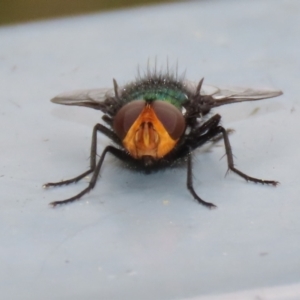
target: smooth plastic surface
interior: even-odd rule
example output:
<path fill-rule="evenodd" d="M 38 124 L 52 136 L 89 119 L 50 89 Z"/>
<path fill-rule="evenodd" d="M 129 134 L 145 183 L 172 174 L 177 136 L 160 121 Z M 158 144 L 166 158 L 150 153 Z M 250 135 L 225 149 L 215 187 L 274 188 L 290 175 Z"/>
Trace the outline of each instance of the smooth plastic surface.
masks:
<path fill-rule="evenodd" d="M 0 28 L 1 150 L 0 179 L 0 281 L 1 299 L 81 299 L 300 299 L 300 189 L 299 180 L 300 72 L 299 40 L 300 32 L 300 1 L 256 0 L 252 1 L 196 1 L 128 10 Z M 90 88 L 113 87 L 112 77 L 121 85 L 135 79 L 138 64 L 146 70 L 148 57 L 152 66 L 156 57 L 159 65 L 179 65 L 179 73 L 186 69 L 186 79 L 198 81 L 204 76 L 206 84 L 282 89 L 285 95 L 272 99 L 225 106 L 215 110 L 223 116 L 222 125 L 236 130 L 230 137 L 237 167 L 249 175 L 281 181 L 277 188 L 249 183 L 231 173 L 224 177 L 227 169 L 223 143 L 207 152 L 207 146 L 194 153 L 194 187 L 203 199 L 214 203 L 219 207 L 211 211 L 195 202 L 186 188 L 186 166 L 150 175 L 139 174 L 125 168 L 114 158 L 107 157 L 95 189 L 78 202 L 53 209 L 47 203 L 72 196 L 87 186 L 87 180 L 65 187 L 42 190 L 42 183 L 74 177 L 88 168 L 92 128 L 102 115 L 93 109 L 60 106 L 49 102 L 50 98 L 64 91 Z M 111 142 L 99 135 L 98 152 Z"/>

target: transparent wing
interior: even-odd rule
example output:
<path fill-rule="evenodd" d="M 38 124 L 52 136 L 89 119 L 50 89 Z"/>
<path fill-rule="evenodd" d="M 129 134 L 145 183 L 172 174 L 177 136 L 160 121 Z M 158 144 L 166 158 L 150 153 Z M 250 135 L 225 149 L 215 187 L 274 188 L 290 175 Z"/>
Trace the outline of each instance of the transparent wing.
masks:
<path fill-rule="evenodd" d="M 113 97 L 115 96 L 114 89 L 104 88 L 102 89 L 79 90 L 76 91 L 66 92 L 63 93 L 58 95 L 52 99 L 51 98 L 51 102 L 64 105 L 81 106 L 90 107 L 95 109 L 99 109 L 101 110 L 103 105 L 103 101 L 108 98 Z"/>
<path fill-rule="evenodd" d="M 210 85 L 202 85 L 200 92 L 201 96 L 206 96 L 206 100 L 211 108 L 227 104 L 239 102 L 260 100 L 263 99 L 276 97 L 283 94 L 281 90 L 256 89 L 235 87 L 225 88 L 220 88 Z M 50 100 L 54 103 L 65 105 L 90 107 L 99 110 L 103 110 L 106 106 L 103 102 L 107 99 L 115 97 L 115 93 L 113 88 L 104 88 L 102 89 L 79 90 L 75 91 L 67 92 L 58 95 Z M 196 92 L 198 84 L 190 81 L 185 81 L 184 84 L 191 92 Z M 119 94 L 121 95 L 122 87 L 117 89 Z"/>
<path fill-rule="evenodd" d="M 283 92 L 279 90 L 261 89 L 244 88 L 240 87 L 220 88 L 214 86 L 208 85 L 202 85 L 200 92 L 201 95 L 206 96 L 210 96 L 209 98 L 211 102 L 211 106 L 214 107 L 232 103 L 248 101 L 252 101 L 275 97 L 279 96 L 283 94 Z M 186 82 L 186 86 L 191 90 L 196 91 L 198 85 L 193 82 Z"/>
<path fill-rule="evenodd" d="M 275 97 L 280 95 L 283 94 L 282 91 L 278 90 L 260 89 L 244 88 L 238 87 L 233 87 L 231 88 L 219 88 L 216 92 L 212 94 L 212 96 L 215 100 L 219 100 L 230 99 L 238 101 L 243 101 L 256 100 Z"/>

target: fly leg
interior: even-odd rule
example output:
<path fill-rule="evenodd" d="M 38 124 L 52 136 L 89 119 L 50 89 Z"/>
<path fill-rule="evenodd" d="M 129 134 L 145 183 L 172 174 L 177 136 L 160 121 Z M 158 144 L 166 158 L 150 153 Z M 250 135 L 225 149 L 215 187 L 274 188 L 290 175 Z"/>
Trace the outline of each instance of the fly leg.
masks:
<path fill-rule="evenodd" d="M 194 131 L 192 132 L 192 136 L 198 136 L 201 134 L 202 134 L 207 131 L 211 130 L 219 125 L 221 118 L 222 117 L 218 114 L 215 115 L 209 119 L 198 128 Z M 210 139 L 210 141 L 212 144 L 213 145 L 220 141 L 223 138 L 221 134 L 220 134 L 215 137 Z M 226 129 L 226 131 L 228 134 L 232 134 L 234 131 L 234 129 Z"/>
<path fill-rule="evenodd" d="M 110 153 L 117 157 L 121 159 L 125 159 L 125 157 L 127 154 L 123 151 L 116 148 L 112 146 L 107 146 L 103 151 L 98 162 L 93 170 L 94 172 L 90 182 L 87 188 L 86 188 L 82 191 L 76 195 L 72 197 L 65 200 L 52 202 L 49 204 L 54 207 L 57 205 L 69 203 L 78 200 L 84 195 L 94 188 L 96 184 L 97 180 L 99 174 L 106 154 Z"/>
<path fill-rule="evenodd" d="M 218 114 L 217 114 L 213 116 L 205 122 L 202 125 L 191 132 L 190 136 L 193 138 L 200 135 L 213 128 L 217 127 L 220 122 L 221 118 L 222 117 Z"/>
<path fill-rule="evenodd" d="M 221 116 L 217 114 L 204 123 L 191 134 L 191 139 L 187 141 L 189 147 L 184 147 L 181 155 L 187 155 L 187 187 L 190 192 L 195 199 L 201 204 L 211 209 L 217 206 L 212 203 L 207 202 L 200 198 L 195 191 L 193 186 L 192 167 L 192 150 L 199 147 L 209 141 L 215 138 L 218 138 L 219 132 L 214 129 L 217 128 L 221 118 Z"/>
<path fill-rule="evenodd" d="M 265 180 L 252 177 L 247 175 L 234 167 L 234 164 L 232 151 L 227 132 L 223 127 L 219 126 L 218 127 L 214 129 L 218 131 L 223 135 L 227 159 L 228 167 L 228 169 L 232 171 L 238 175 L 243 178 L 247 181 L 251 181 L 257 183 L 265 184 L 269 184 L 274 186 L 278 185 L 279 182 L 277 181 L 269 180 Z"/>
<path fill-rule="evenodd" d="M 223 139 L 223 137 L 221 133 L 220 135 L 212 139 L 211 138 L 211 142 L 210 140 L 212 146 L 213 146 Z M 228 129 L 226 129 L 227 134 L 229 135 L 235 132 L 235 130 L 230 128 Z"/>
<path fill-rule="evenodd" d="M 201 204 L 211 209 L 216 207 L 217 206 L 212 203 L 210 203 L 203 200 L 198 196 L 193 187 L 192 174 L 192 158 L 190 153 L 187 158 L 187 187 L 190 192 L 195 199 Z"/>
<path fill-rule="evenodd" d="M 120 141 L 113 131 L 110 130 L 101 124 L 96 124 L 93 129 L 92 138 L 90 157 L 90 169 L 83 173 L 71 179 L 57 182 L 53 182 L 47 183 L 43 185 L 43 189 L 52 186 L 56 186 L 67 185 L 71 183 L 75 183 L 94 171 L 96 166 L 97 146 L 97 133 L 98 131 L 104 134 L 116 143 L 120 145 Z"/>
<path fill-rule="evenodd" d="M 242 172 L 234 167 L 234 164 L 232 151 L 228 136 L 229 133 L 222 127 L 218 125 L 219 123 L 220 117 L 219 115 L 215 115 L 201 126 L 197 130 L 197 136 L 193 136 L 194 138 L 189 139 L 186 141 L 187 145 L 182 145 L 177 154 L 180 158 L 181 157 L 187 156 L 187 187 L 195 199 L 201 204 L 209 208 L 217 207 L 213 204 L 205 201 L 200 198 L 196 193 L 193 187 L 192 176 L 192 161 L 191 152 L 195 149 L 201 146 L 207 142 L 213 140 L 217 138 L 221 135 L 224 141 L 227 158 L 228 165 L 228 169 L 231 170 L 243 178 L 247 181 L 251 181 L 256 183 L 269 184 L 275 186 L 279 183 L 277 181 L 267 180 L 258 179 L 247 175 Z"/>
<path fill-rule="evenodd" d="M 191 153 L 195 149 L 210 141 L 211 141 L 215 138 L 219 138 L 220 132 L 215 132 L 214 129 L 218 127 L 221 117 L 219 114 L 216 114 L 196 129 L 191 131 L 177 146 L 172 153 L 165 158 L 170 160 L 178 158 L 185 157 Z"/>

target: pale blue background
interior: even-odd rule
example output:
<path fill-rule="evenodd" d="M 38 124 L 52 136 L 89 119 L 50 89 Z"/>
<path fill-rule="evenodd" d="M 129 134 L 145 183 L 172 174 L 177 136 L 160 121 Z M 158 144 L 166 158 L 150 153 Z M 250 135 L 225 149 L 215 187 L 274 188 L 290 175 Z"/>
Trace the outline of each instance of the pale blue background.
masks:
<path fill-rule="evenodd" d="M 258 297 L 262 299 L 300 299 L 300 203 L 299 136 L 300 114 L 299 100 L 300 56 L 300 1 L 284 0 L 220 1 L 196 1 L 141 8 L 0 28 L 0 76 L 1 98 L 0 138 L 1 143 L 0 186 L 0 280 L 1 299 L 131 299 L 206 299 L 210 295 L 219 295 L 221 300 L 226 293 L 238 293 L 242 299 Z M 186 189 L 186 169 L 181 168 L 159 172 L 150 176 L 142 175 L 120 167 L 119 163 L 112 157 L 107 157 L 96 188 L 79 202 L 54 209 L 48 206 L 49 201 L 65 199 L 86 187 L 87 181 L 61 188 L 43 190 L 41 184 L 77 175 L 87 169 L 92 128 L 101 116 L 99 112 L 90 109 L 58 106 L 49 102 L 50 98 L 63 91 L 86 88 L 111 87 L 113 76 L 122 85 L 135 78 L 137 66 L 146 67 L 148 58 L 153 62 L 157 56 L 158 65 L 165 65 L 167 58 L 172 66 L 178 61 L 180 71 L 187 70 L 186 78 L 197 81 L 204 76 L 207 84 L 274 88 L 284 90 L 284 95 L 275 99 L 231 105 L 215 110 L 223 116 L 223 125 L 237 131 L 230 137 L 237 167 L 250 175 L 280 181 L 281 185 L 276 188 L 247 183 L 233 173 L 224 178 L 227 168 L 222 143 L 210 152 L 196 151 L 194 161 L 194 186 L 201 197 L 216 204 L 218 209 L 211 211 L 197 204 Z M 100 152 L 110 141 L 100 135 L 98 144 Z"/>

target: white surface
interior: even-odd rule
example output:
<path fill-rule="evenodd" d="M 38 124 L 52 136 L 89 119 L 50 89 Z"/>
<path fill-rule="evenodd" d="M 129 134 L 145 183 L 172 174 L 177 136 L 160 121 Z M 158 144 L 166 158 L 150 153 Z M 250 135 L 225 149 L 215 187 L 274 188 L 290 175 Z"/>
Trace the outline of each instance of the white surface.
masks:
<path fill-rule="evenodd" d="M 300 1 L 257 1 L 208 1 L 190 2 L 92 15 L 88 16 L 0 28 L 1 144 L 0 182 L 1 186 L 0 213 L 0 281 L 1 299 L 201 299 L 209 296 L 236 295 L 236 299 L 299 299 L 300 264 L 299 137 L 300 111 L 299 107 L 300 33 Z M 201 197 L 216 204 L 218 209 L 211 211 L 197 204 L 186 189 L 186 168 L 171 169 L 148 176 L 135 173 L 121 167 L 114 158 L 107 158 L 95 189 L 79 202 L 53 209 L 48 206 L 48 202 L 69 197 L 86 187 L 87 181 L 65 187 L 43 190 L 42 183 L 73 177 L 87 169 L 92 128 L 100 119 L 99 112 L 90 109 L 58 106 L 49 102 L 50 98 L 61 92 L 69 90 L 112 86 L 113 76 L 121 85 L 135 78 L 137 65 L 146 66 L 147 60 L 156 58 L 163 65 L 168 57 L 171 64 L 178 59 L 180 70 L 187 69 L 187 79 L 198 80 L 204 75 L 207 84 L 278 88 L 284 90 L 284 95 L 275 99 L 231 105 L 215 110 L 223 115 L 223 126 L 237 130 L 230 138 L 238 167 L 250 175 L 281 181 L 281 185 L 276 188 L 247 183 L 232 173 L 225 178 L 226 167 L 223 146 L 216 147 L 210 152 L 197 151 L 194 161 L 194 186 Z M 99 137 L 99 151 L 110 142 L 105 138 Z M 258 107 L 258 113 L 251 114 Z"/>

